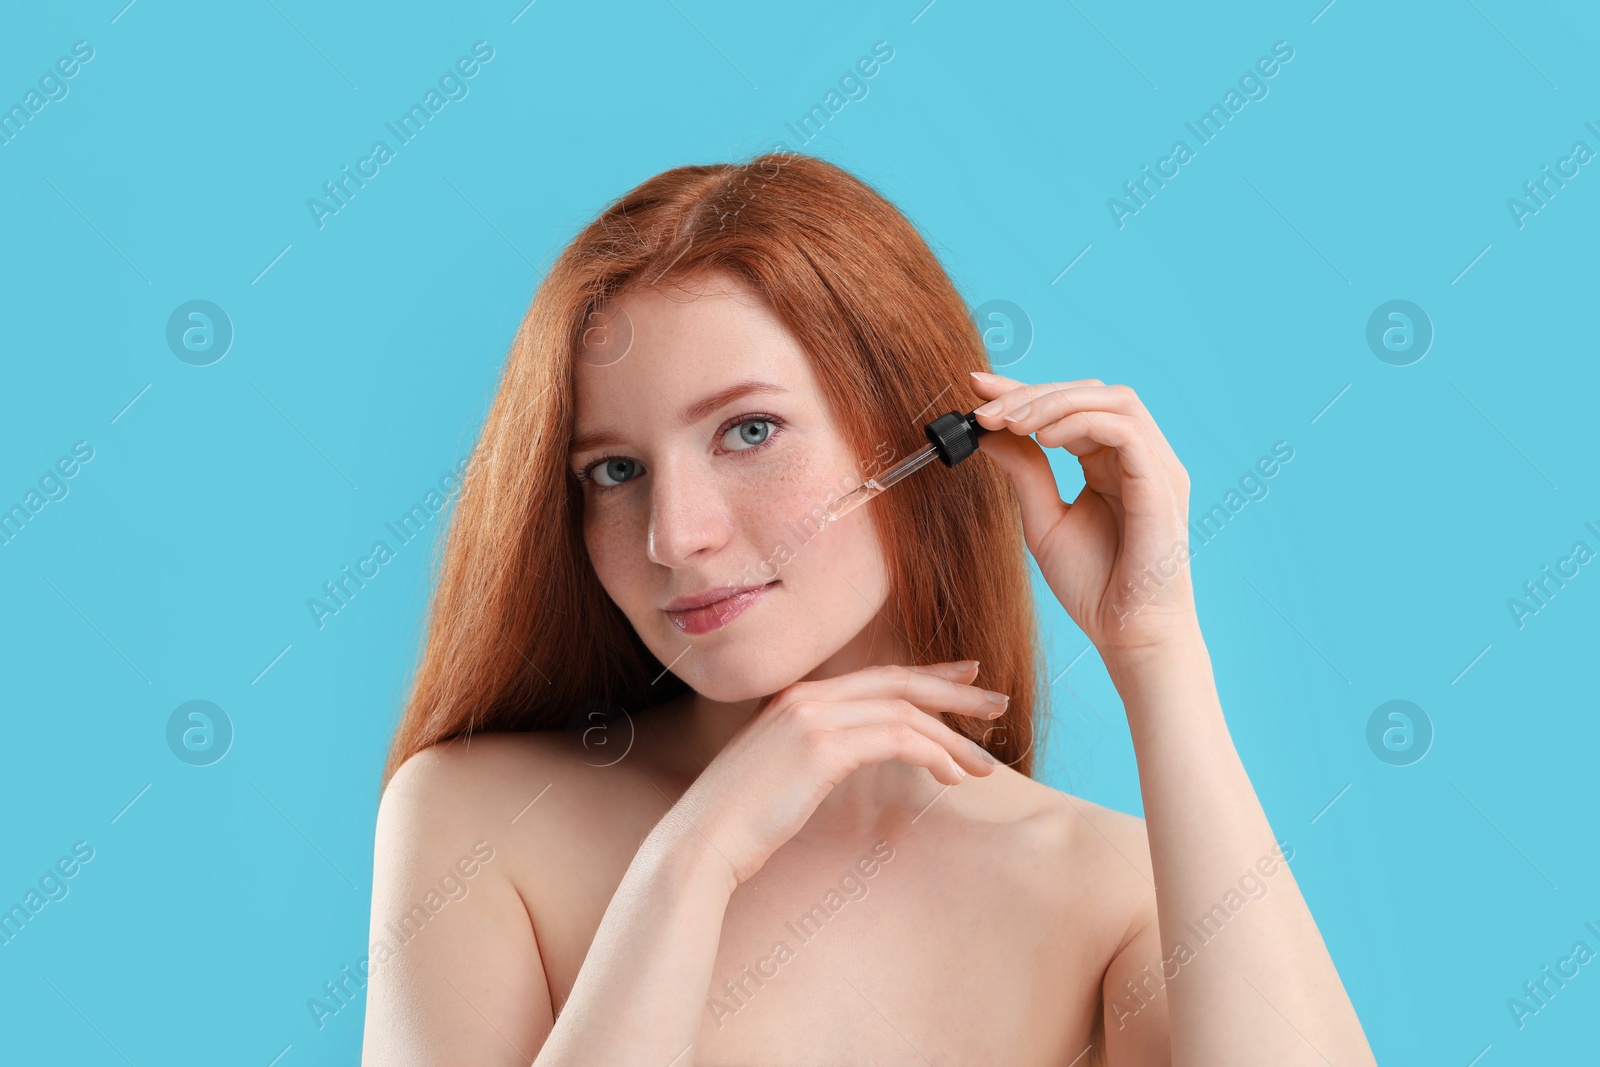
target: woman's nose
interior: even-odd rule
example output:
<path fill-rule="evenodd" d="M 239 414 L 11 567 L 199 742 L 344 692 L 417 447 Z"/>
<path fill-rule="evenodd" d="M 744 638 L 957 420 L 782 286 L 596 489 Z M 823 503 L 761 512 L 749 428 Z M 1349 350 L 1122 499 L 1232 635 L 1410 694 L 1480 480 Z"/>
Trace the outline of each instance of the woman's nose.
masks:
<path fill-rule="evenodd" d="M 698 469 L 691 463 L 662 464 L 652 473 L 651 510 L 647 541 L 647 555 L 655 563 L 676 568 L 694 562 L 699 555 L 712 555 L 728 541 L 730 525 L 724 502 L 724 487 L 709 472 Z"/>

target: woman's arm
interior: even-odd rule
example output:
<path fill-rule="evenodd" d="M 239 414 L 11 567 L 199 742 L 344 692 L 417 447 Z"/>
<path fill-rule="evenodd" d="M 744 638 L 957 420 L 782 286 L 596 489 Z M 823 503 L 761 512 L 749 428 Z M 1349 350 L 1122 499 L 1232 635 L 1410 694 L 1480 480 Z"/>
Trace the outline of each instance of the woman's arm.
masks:
<path fill-rule="evenodd" d="M 1287 861 L 1293 857 L 1292 842 L 1278 844 L 1225 725 L 1206 647 L 1197 626 L 1189 636 L 1106 662 L 1125 704 L 1138 763 L 1161 938 L 1134 945 L 1110 966 L 1105 984 L 1108 1065 L 1150 1062 L 1118 1055 L 1123 1034 L 1136 1031 L 1142 1005 L 1124 983 L 1165 993 L 1172 1064 L 1371 1065 L 1375 1063 L 1359 1021 Z"/>
<path fill-rule="evenodd" d="M 980 448 L 1004 468 L 1017 488 L 1026 542 L 1051 590 L 1098 649 L 1125 704 L 1140 773 L 1157 921 L 1147 911 L 1109 967 L 1104 982 L 1107 1065 L 1321 1064 L 1374 1064 L 1369 1046 L 1322 940 L 1280 849 L 1229 736 L 1197 618 L 1188 563 L 1188 475 L 1134 391 L 1092 379 L 1039 386 L 975 372 L 973 390 L 990 401 L 975 410 L 985 428 L 1012 431 L 982 437 Z M 1085 489 L 1070 506 L 1062 500 L 1042 445 L 1064 447 L 1083 463 Z"/>
<path fill-rule="evenodd" d="M 698 1037 L 727 905 L 738 883 L 732 867 L 675 808 L 665 816 L 641 845 L 608 906 L 584 960 L 577 981 L 533 1067 L 598 1064 L 655 1064 L 661 1067 L 687 1067 L 694 1062 L 691 1047 Z"/>

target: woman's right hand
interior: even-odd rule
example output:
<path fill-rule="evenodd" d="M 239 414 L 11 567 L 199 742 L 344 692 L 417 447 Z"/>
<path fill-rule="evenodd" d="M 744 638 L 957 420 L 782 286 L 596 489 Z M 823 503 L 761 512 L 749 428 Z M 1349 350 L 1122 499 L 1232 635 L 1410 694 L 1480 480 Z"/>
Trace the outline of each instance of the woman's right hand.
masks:
<path fill-rule="evenodd" d="M 832 788 L 860 766 L 895 759 L 927 768 L 939 782 L 955 786 L 969 774 L 990 775 L 998 765 L 988 753 L 935 717 L 942 712 L 990 720 L 1004 713 L 1008 698 L 970 684 L 977 674 L 975 661 L 917 666 L 875 666 L 828 679 L 799 681 L 779 691 L 737 732 L 697 778 L 676 807 L 732 867 L 736 886 L 754 875 L 780 846 L 797 834 Z"/>

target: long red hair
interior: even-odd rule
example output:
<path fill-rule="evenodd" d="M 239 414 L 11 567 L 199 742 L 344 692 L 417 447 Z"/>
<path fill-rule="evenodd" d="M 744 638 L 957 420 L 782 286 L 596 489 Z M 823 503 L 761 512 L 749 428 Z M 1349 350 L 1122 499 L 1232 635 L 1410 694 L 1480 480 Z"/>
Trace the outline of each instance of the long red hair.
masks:
<path fill-rule="evenodd" d="M 574 710 L 600 700 L 635 712 L 686 692 L 686 683 L 664 672 L 602 587 L 590 563 L 582 531 L 582 495 L 565 461 L 575 419 L 571 370 L 591 315 L 626 289 L 673 283 L 712 271 L 728 272 L 762 295 L 806 351 L 842 434 L 861 458 L 886 440 L 897 459 L 927 444 L 921 426 L 946 411 L 968 408 L 968 370 L 988 368 L 987 353 L 964 301 L 916 228 L 873 188 L 834 164 L 801 154 L 775 151 L 741 164 L 685 165 L 651 177 L 610 205 L 569 244 L 542 282 L 516 334 L 443 543 L 421 656 L 383 771 L 382 787 L 410 756 L 436 743 L 474 732 L 564 729 Z M 979 659 L 979 684 L 1011 695 L 1007 714 L 987 728 L 946 720 L 1023 774 L 1032 776 L 1042 666 L 1030 578 L 1015 492 L 1006 474 L 982 451 L 951 469 L 914 475 L 868 505 L 884 541 L 890 593 L 883 612 L 921 662 Z"/>

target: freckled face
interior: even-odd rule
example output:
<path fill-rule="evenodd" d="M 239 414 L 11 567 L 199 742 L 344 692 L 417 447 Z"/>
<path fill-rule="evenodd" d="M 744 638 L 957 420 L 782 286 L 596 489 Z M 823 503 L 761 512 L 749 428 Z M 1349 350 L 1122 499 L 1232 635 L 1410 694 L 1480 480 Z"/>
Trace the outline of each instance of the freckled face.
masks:
<path fill-rule="evenodd" d="M 569 469 L 583 476 L 585 542 L 600 582 L 653 654 L 694 689 L 712 700 L 729 702 L 767 695 L 811 673 L 861 635 L 887 597 L 887 575 L 869 504 L 818 532 L 811 514 L 859 484 L 867 458 L 853 455 L 834 424 L 804 350 L 760 298 L 731 277 L 720 275 L 685 290 L 627 292 L 605 311 L 631 325 L 632 339 L 624 357 L 581 358 L 575 362 L 576 425 Z M 664 611 L 673 600 L 724 587 L 760 586 L 777 581 L 726 622 L 731 602 L 689 618 Z M 717 394 L 753 381 L 771 388 L 715 399 Z M 585 436 L 611 434 L 605 443 L 584 443 Z"/>

